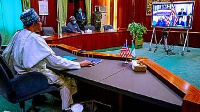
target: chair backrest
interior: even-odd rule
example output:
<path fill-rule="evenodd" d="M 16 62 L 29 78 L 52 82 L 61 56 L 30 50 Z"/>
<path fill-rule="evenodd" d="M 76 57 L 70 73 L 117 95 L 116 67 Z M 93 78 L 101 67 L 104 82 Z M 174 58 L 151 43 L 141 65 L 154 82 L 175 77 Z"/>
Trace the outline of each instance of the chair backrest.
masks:
<path fill-rule="evenodd" d="M 10 78 L 11 76 L 15 77 L 14 76 L 10 70 L 6 63 L 4 63 L 4 59 L 2 62 L 3 57 L 1 55 L 0 58 L 0 62 L 1 60 L 0 65 L 0 93 L 4 98 L 9 99 L 12 97 L 14 97 L 13 94 L 14 96 L 13 88 L 12 84 L 10 82 Z"/>
<path fill-rule="evenodd" d="M 1 33 L 0 36 L 0 52 L 1 50 L 2 40 Z"/>
<path fill-rule="evenodd" d="M 8 65 L 2 56 L 0 54 L 0 95 L 1 95 L 8 101 L 12 103 L 18 103 L 20 104 L 20 108 L 24 110 L 25 112 L 25 106 L 24 101 L 25 101 L 34 97 L 40 94 L 42 94 L 47 92 L 56 91 L 58 88 L 55 86 L 53 86 L 49 85 L 48 81 L 46 77 L 46 76 L 39 72 L 31 72 L 23 75 L 19 75 L 15 77 L 14 76 Z"/>
<path fill-rule="evenodd" d="M 88 29 L 94 31 L 95 29 L 95 27 L 91 25 L 87 25 L 83 27 L 85 28 L 83 29 L 88 30 Z"/>
<path fill-rule="evenodd" d="M 46 36 L 50 36 L 55 34 L 55 32 L 53 28 L 54 27 L 42 27 L 43 35 Z"/>
<path fill-rule="evenodd" d="M 2 66 L 7 75 L 8 78 L 10 79 L 14 78 L 14 74 L 7 63 L 4 58 L 0 55 L 0 63 Z"/>
<path fill-rule="evenodd" d="M 103 27 L 105 32 L 105 30 L 113 29 L 113 26 L 111 25 L 104 25 Z"/>
<path fill-rule="evenodd" d="M 67 30 L 67 26 L 62 26 L 61 29 L 62 29 L 62 33 L 64 33 L 69 32 Z"/>

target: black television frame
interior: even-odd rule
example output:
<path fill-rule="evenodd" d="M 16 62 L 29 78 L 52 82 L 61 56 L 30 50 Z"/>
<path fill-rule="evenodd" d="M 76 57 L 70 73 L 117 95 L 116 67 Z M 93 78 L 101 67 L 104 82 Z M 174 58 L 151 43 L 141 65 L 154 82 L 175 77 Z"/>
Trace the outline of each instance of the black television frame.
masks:
<path fill-rule="evenodd" d="M 192 29 L 193 23 L 194 10 L 195 6 L 195 1 L 179 1 L 175 2 L 153 2 L 152 4 L 152 8 L 151 23 L 151 27 L 154 28 L 167 28 L 182 29 Z M 191 25 L 189 26 L 183 27 L 177 26 L 179 27 L 175 26 L 154 26 L 153 23 L 153 6 L 155 5 L 170 4 L 187 4 L 188 3 L 192 4 L 191 3 L 193 4 L 192 10 Z"/>

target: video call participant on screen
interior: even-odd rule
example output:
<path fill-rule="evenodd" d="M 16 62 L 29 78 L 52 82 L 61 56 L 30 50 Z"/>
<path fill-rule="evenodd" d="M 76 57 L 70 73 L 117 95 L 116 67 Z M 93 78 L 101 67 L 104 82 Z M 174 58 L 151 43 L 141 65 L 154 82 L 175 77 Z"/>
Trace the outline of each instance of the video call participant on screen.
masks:
<path fill-rule="evenodd" d="M 184 13 L 184 8 L 181 8 L 181 12 L 178 12 L 178 16 L 180 16 L 187 15 L 185 11 Z"/>
<path fill-rule="evenodd" d="M 76 20 L 74 16 L 72 16 L 69 18 L 70 22 L 68 22 L 67 27 L 67 32 L 72 33 L 81 33 L 81 30 L 76 22 Z"/>
<path fill-rule="evenodd" d="M 86 23 L 86 17 L 85 13 L 83 13 L 81 8 L 79 8 L 77 14 L 76 12 L 76 17 L 78 25 L 79 25 L 80 29 L 84 31 L 84 26 Z"/>
<path fill-rule="evenodd" d="M 158 23 L 157 21 L 156 26 L 166 26 L 166 22 L 164 21 L 162 17 L 161 16 L 158 20 Z"/>
<path fill-rule="evenodd" d="M 179 25 L 184 26 L 185 26 L 185 23 L 183 21 L 183 16 L 182 18 L 181 15 L 176 23 L 177 26 L 181 26 Z"/>
<path fill-rule="evenodd" d="M 25 11 L 20 15 L 20 19 L 23 23 L 24 29 L 21 30 L 16 32 L 12 39 L 2 54 L 5 59 L 11 68 L 19 74 L 23 74 L 35 71 L 43 73 L 47 78 L 49 84 L 55 84 L 60 85 L 60 94 L 62 102 L 62 109 L 64 112 L 67 108 L 68 110 L 69 105 L 73 103 L 72 96 L 74 94 L 77 92 L 75 80 L 73 79 L 60 74 L 56 74 L 51 70 L 46 66 L 48 66 L 58 70 L 73 69 L 79 69 L 83 66 L 87 66 L 92 64 L 92 63 L 88 61 L 76 62 L 68 60 L 56 55 L 41 36 L 35 33 L 36 32 L 40 32 L 42 29 L 42 24 L 38 15 L 35 11 L 35 10 L 31 8 Z"/>

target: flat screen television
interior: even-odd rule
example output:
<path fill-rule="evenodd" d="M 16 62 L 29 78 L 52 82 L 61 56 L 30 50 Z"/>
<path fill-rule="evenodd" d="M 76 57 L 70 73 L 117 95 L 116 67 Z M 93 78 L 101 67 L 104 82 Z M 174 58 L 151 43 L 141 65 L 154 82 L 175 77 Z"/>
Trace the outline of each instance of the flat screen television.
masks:
<path fill-rule="evenodd" d="M 192 28 L 193 17 L 193 13 L 195 2 L 193 1 L 183 1 L 179 2 L 153 2 L 152 5 L 152 22 L 151 26 L 153 27 L 166 28 L 171 28 L 190 29 Z"/>

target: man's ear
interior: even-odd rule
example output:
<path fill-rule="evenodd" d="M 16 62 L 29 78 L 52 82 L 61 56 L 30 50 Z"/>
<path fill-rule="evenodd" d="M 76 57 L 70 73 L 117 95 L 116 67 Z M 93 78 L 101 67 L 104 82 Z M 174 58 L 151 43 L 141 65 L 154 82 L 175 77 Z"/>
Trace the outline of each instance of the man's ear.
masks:
<path fill-rule="evenodd" d="M 33 23 L 32 27 L 35 28 L 37 24 L 36 22 L 34 23 Z"/>

